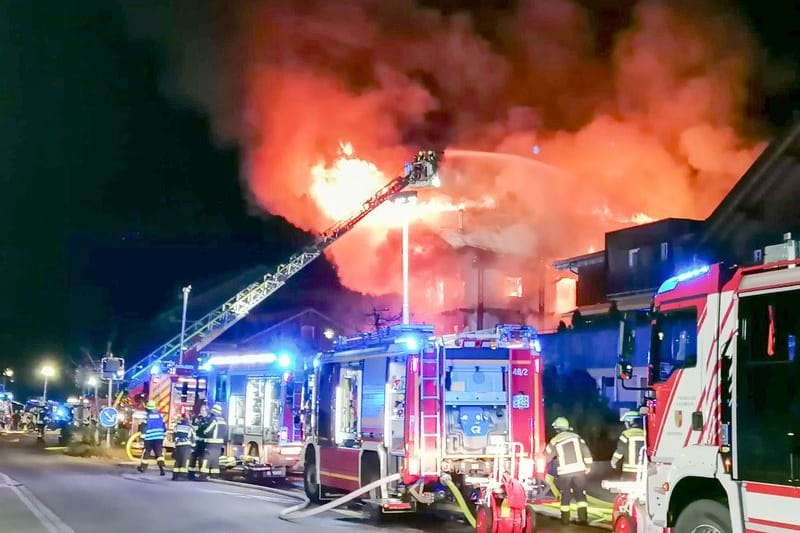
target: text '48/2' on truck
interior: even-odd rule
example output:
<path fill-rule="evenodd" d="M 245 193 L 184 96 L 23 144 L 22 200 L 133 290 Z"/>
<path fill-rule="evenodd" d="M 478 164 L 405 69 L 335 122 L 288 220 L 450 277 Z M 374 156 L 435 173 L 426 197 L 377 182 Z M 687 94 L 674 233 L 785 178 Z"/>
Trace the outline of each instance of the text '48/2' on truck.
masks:
<path fill-rule="evenodd" d="M 544 476 L 545 433 L 541 381 L 541 363 L 535 331 L 530 326 L 499 326 L 494 330 L 467 333 L 436 339 L 430 326 L 396 326 L 382 333 L 344 339 L 332 353 L 322 356 L 315 372 L 315 398 L 304 451 L 304 488 L 312 502 L 357 490 L 380 479 L 391 478 L 367 495 L 367 512 L 377 514 L 413 512 L 421 505 L 430 505 L 450 498 L 446 487 L 459 493 L 454 499 L 470 499 L 479 504 L 502 462 L 532 498 L 536 479 Z"/>
<path fill-rule="evenodd" d="M 614 525 L 616 531 L 661 532 L 670 527 L 677 533 L 700 531 L 711 533 L 770 532 L 800 532 L 800 360 L 797 356 L 797 340 L 800 335 L 800 278 L 799 243 L 787 235 L 784 243 L 764 248 L 762 265 L 735 268 L 719 264 L 701 267 L 663 282 L 654 299 L 649 374 L 649 398 L 646 409 L 646 451 L 636 483 L 605 483 L 608 488 L 623 493 L 617 498 Z M 621 377 L 630 378 L 630 364 L 623 356 Z"/>

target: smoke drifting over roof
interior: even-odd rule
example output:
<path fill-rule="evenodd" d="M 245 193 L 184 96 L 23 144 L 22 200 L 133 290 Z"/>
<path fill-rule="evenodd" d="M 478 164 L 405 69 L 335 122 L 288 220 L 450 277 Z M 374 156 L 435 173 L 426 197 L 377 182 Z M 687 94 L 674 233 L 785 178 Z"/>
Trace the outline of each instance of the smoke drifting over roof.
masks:
<path fill-rule="evenodd" d="M 604 231 L 660 217 L 705 217 L 762 149 L 759 125 L 748 122 L 745 113 L 761 51 L 743 23 L 729 8 L 700 2 L 633 2 L 627 21 L 609 37 L 594 13 L 569 0 L 527 0 L 506 14 L 439 11 L 407 0 L 202 2 L 187 0 L 162 13 L 128 8 L 133 33 L 167 40 L 171 59 L 164 87 L 209 112 L 218 140 L 242 146 L 244 175 L 256 205 L 308 231 L 321 231 L 333 222 L 325 202 L 359 201 L 402 168 L 402 164 L 417 148 L 457 148 L 442 169 L 443 187 L 435 193 L 420 193 L 420 200 L 450 207 L 418 214 L 412 230 L 417 281 L 449 275 L 453 251 L 436 235 L 455 226 L 454 210 L 461 204 L 467 211 L 464 231 L 481 241 L 496 227 L 496 247 L 539 259 L 581 253 L 601 246 Z M 399 289 L 399 239 L 396 228 L 375 214 L 330 251 L 344 284 L 359 291 L 380 293 Z M 328 185 L 345 187 L 330 198 L 312 194 L 320 174 L 311 168 L 333 169 L 344 141 L 353 145 L 353 157 L 374 163 L 378 172 L 348 179 L 328 173 Z M 496 157 L 464 150 L 511 154 L 520 157 Z"/>

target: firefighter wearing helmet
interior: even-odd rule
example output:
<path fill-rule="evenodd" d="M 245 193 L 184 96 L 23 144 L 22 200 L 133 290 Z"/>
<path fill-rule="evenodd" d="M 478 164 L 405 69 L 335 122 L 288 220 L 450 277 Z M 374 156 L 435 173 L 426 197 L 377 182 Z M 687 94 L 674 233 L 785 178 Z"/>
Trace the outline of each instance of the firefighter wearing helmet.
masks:
<path fill-rule="evenodd" d="M 156 403 L 151 400 L 146 403 L 145 407 L 147 412 L 141 433 L 144 444 L 144 446 L 138 471 L 143 473 L 147 469 L 149 462 L 148 456 L 152 454 L 158 465 L 161 477 L 165 475 L 165 462 L 163 454 L 163 441 L 166 435 L 166 427 L 163 419 L 157 408 Z"/>
<path fill-rule="evenodd" d="M 645 444 L 645 434 L 642 428 L 642 419 L 640 413 L 633 411 L 628 411 L 619 420 L 625 424 L 625 428 L 620 435 L 616 450 L 611 459 L 611 466 L 614 470 L 621 459 L 622 461 L 622 480 L 635 480 L 637 471 L 638 460 L 640 452 Z"/>
<path fill-rule="evenodd" d="M 180 418 L 175 426 L 174 433 L 174 438 L 175 446 L 173 456 L 175 463 L 173 469 L 173 473 L 172 480 L 175 481 L 188 476 L 189 468 L 189 461 L 192 454 L 192 448 L 194 431 L 187 416 L 184 413 Z"/>
<path fill-rule="evenodd" d="M 593 461 L 590 451 L 586 443 L 577 433 L 573 432 L 568 419 L 564 417 L 557 417 L 551 426 L 556 430 L 557 434 L 551 439 L 546 448 L 546 459 L 548 463 L 556 461 L 556 485 L 561 494 L 561 520 L 564 525 L 570 524 L 570 506 L 573 496 L 577 504 L 578 512 L 578 524 L 585 525 L 588 521 L 588 507 L 586 496 L 587 477 L 590 472 Z"/>
<path fill-rule="evenodd" d="M 210 419 L 210 423 L 203 428 L 203 435 L 205 442 L 205 448 L 200 469 L 200 478 L 204 479 L 208 477 L 219 477 L 220 473 L 220 459 L 227 440 L 228 432 L 221 406 L 217 404 L 212 407 Z"/>

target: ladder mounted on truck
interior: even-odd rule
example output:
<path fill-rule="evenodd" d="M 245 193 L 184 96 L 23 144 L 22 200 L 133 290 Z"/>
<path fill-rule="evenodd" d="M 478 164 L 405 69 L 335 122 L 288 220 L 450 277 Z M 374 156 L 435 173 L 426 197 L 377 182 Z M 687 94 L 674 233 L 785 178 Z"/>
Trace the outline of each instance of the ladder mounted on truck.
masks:
<path fill-rule="evenodd" d="M 193 357 L 283 286 L 291 278 L 323 254 L 326 249 L 348 232 L 359 222 L 383 203 L 407 187 L 439 186 L 438 172 L 439 156 L 435 151 L 420 151 L 412 162 L 406 165 L 404 174 L 392 180 L 368 198 L 356 212 L 346 219 L 336 223 L 321 234 L 314 242 L 295 254 L 285 263 L 281 264 L 271 273 L 265 275 L 262 280 L 251 284 L 217 308 L 185 328 L 184 357 Z M 177 335 L 129 368 L 125 377 L 129 382 L 129 388 L 137 386 L 148 378 L 152 365 L 177 359 L 181 350 L 180 335 Z"/>

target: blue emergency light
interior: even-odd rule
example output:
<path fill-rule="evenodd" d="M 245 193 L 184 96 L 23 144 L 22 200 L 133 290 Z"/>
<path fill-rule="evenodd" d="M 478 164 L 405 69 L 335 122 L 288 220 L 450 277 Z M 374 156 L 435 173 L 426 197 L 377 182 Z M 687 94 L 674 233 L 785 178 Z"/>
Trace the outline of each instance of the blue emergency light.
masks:
<path fill-rule="evenodd" d="M 277 362 L 280 368 L 289 368 L 292 364 L 292 359 L 289 354 L 284 352 L 278 355 Z"/>
<path fill-rule="evenodd" d="M 678 284 L 704 275 L 709 272 L 710 268 L 707 264 L 702 266 L 697 267 L 669 278 L 662 283 L 656 294 L 660 294 L 674 290 Z"/>

